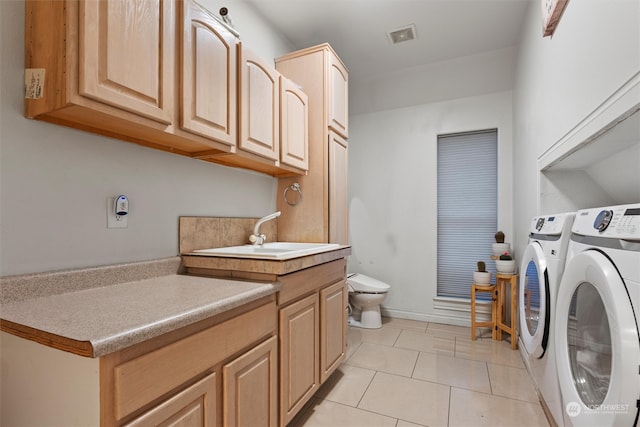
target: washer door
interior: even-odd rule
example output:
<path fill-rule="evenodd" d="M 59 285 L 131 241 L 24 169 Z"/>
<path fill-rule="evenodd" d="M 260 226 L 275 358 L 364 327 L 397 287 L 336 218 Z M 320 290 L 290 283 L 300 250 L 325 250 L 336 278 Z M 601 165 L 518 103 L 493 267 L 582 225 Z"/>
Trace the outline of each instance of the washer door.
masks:
<path fill-rule="evenodd" d="M 624 282 L 612 262 L 598 250 L 588 250 L 577 255 L 570 260 L 564 273 L 558 293 L 556 323 L 558 331 L 555 335 L 557 368 L 567 422 L 577 426 L 632 426 L 636 414 L 636 402 L 640 391 L 638 365 L 640 358 L 640 345 L 638 339 L 638 331 L 631 303 Z"/>
<path fill-rule="evenodd" d="M 549 285 L 546 260 L 540 244 L 532 241 L 525 249 L 520 267 L 519 296 L 519 303 L 520 335 L 524 346 L 528 354 L 537 358 L 542 357 L 546 351 L 549 337 L 549 303 Z"/>

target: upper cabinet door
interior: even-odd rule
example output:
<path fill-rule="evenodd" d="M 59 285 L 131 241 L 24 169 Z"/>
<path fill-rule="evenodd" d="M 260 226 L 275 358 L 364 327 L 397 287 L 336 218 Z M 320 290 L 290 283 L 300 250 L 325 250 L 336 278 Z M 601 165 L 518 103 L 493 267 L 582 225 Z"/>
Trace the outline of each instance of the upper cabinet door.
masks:
<path fill-rule="evenodd" d="M 174 2 L 159 0 L 97 1 L 80 1 L 79 58 L 79 94 L 163 123 L 170 124 L 173 112 L 174 72 L 174 45 L 175 19 Z"/>
<path fill-rule="evenodd" d="M 183 10 L 181 38 L 181 88 L 180 93 L 181 129 L 231 145 L 236 145 L 237 131 L 237 87 L 236 78 L 237 70 L 236 47 L 238 39 L 211 15 L 192 1 L 186 0 L 181 2 Z"/>
<path fill-rule="evenodd" d="M 329 57 L 328 90 L 328 102 L 329 126 L 341 135 L 346 138 L 348 137 L 348 72 L 340 60 L 330 52 Z"/>
<path fill-rule="evenodd" d="M 244 150 L 275 161 L 279 161 L 279 101 L 280 95 L 279 90 L 279 73 L 272 67 L 250 51 L 242 48 L 239 43 L 240 89 L 241 119 L 239 143 L 239 147 Z"/>
<path fill-rule="evenodd" d="M 308 98 L 305 93 L 288 79 L 280 77 L 281 96 L 280 103 L 281 124 L 280 128 L 281 136 L 281 163 L 307 171 L 309 169 L 308 140 L 309 135 L 308 126 Z"/>
<path fill-rule="evenodd" d="M 329 141 L 328 152 L 329 157 L 328 161 L 329 191 L 329 243 L 349 244 L 348 229 L 348 151 L 347 140 L 339 135 L 335 132 L 330 131 L 328 137 Z"/>

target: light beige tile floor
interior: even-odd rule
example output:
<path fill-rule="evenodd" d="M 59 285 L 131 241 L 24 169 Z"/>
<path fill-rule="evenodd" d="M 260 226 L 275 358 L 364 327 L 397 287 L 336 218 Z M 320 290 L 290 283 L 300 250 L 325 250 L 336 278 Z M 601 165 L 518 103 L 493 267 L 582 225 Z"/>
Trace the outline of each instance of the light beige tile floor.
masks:
<path fill-rule="evenodd" d="M 347 357 L 344 363 L 320 389 L 314 398 L 289 425 L 296 427 L 370 427 L 379 426 L 402 427 L 430 426 L 455 427 L 495 426 L 549 426 L 537 397 L 535 390 L 517 350 L 513 352 L 508 341 L 493 341 L 487 333 L 472 342 L 469 328 L 408 320 L 383 318 L 383 327 L 374 331 L 349 327 L 347 339 Z"/>

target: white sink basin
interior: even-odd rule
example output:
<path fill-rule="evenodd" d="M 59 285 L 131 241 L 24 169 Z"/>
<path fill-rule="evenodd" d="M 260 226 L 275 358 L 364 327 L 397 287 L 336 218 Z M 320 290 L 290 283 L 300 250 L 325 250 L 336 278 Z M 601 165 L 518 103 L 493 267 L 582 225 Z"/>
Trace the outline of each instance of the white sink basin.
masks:
<path fill-rule="evenodd" d="M 222 257 L 248 258 L 269 259 L 273 259 L 282 260 L 320 253 L 337 249 L 341 245 L 333 243 L 332 244 L 322 243 L 307 243 L 285 242 L 268 242 L 261 245 L 247 245 L 217 248 L 194 250 L 193 253 Z"/>

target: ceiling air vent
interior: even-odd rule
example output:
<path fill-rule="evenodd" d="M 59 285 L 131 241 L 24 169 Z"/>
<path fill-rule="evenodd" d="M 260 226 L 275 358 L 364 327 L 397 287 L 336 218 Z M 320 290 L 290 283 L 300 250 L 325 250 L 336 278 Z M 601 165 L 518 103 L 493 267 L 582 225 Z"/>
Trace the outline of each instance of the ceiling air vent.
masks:
<path fill-rule="evenodd" d="M 414 40 L 417 38 L 414 24 L 410 24 L 401 28 L 388 32 L 388 37 L 392 44 L 396 44 L 407 41 Z"/>

